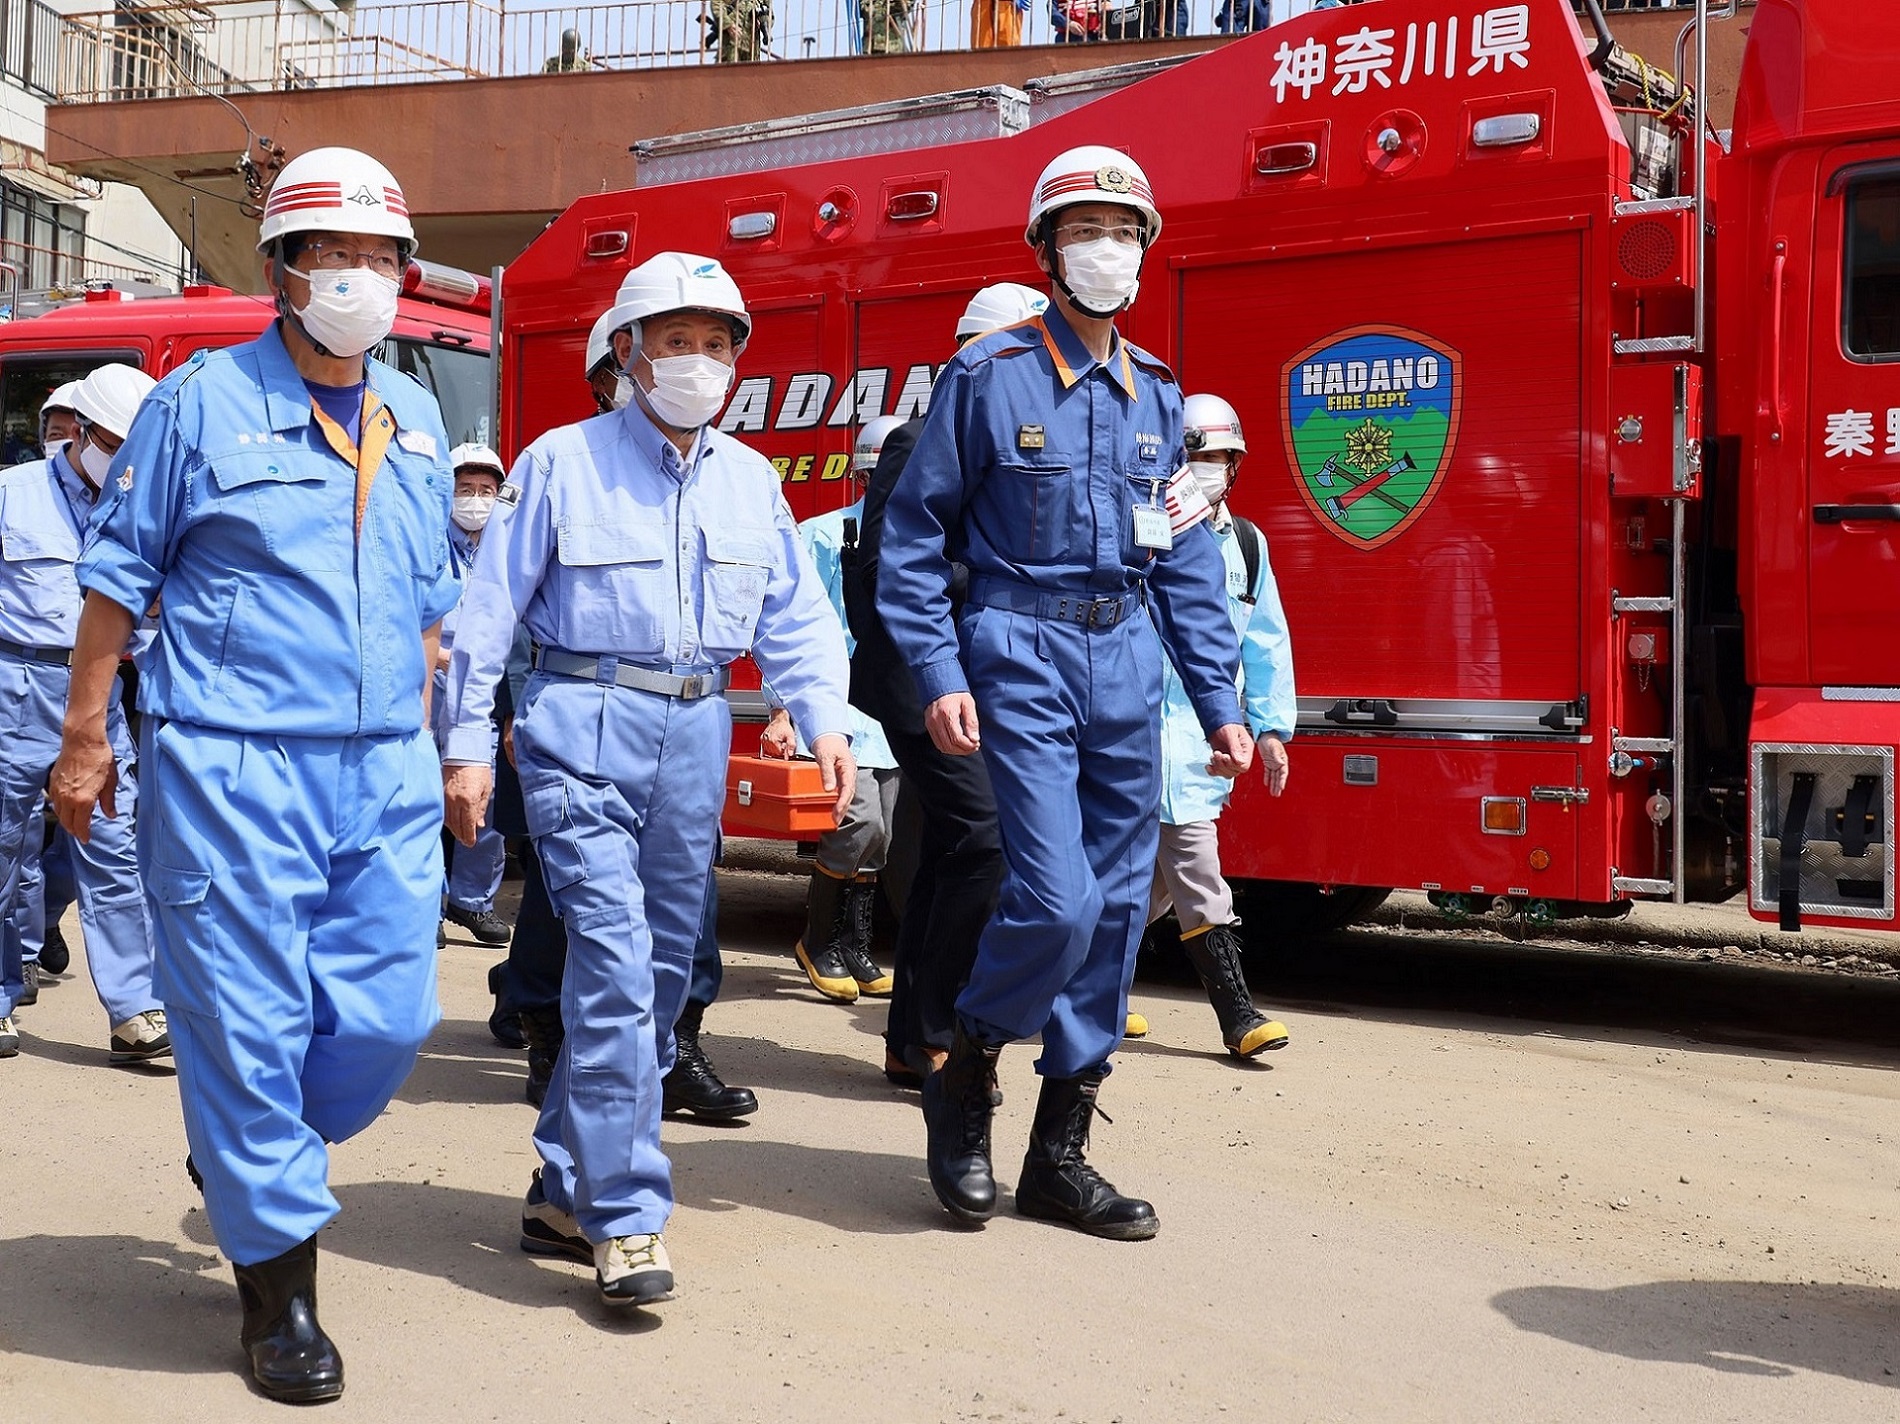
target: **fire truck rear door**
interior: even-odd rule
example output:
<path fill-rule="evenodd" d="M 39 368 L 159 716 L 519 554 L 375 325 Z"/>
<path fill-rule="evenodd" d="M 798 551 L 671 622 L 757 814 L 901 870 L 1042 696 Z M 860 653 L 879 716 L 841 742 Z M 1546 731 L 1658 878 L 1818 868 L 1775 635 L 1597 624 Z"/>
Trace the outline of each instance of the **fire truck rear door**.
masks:
<path fill-rule="evenodd" d="M 1893 612 L 1900 604 L 1900 140 L 1838 147 L 1820 165 L 1815 238 L 1807 436 L 1811 680 L 1820 685 L 1900 687 L 1900 641 L 1892 637 Z"/>

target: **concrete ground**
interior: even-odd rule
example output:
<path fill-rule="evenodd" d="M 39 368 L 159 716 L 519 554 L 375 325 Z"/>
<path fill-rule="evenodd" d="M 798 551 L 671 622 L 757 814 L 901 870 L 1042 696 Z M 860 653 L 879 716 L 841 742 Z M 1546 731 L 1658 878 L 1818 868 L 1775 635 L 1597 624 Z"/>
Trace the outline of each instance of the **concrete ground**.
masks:
<path fill-rule="evenodd" d="M 332 1155 L 341 1216 L 323 1235 L 322 1316 L 346 1354 L 349 1392 L 322 1417 L 420 1421 L 542 1418 L 671 1420 L 1482 1421 L 1889 1421 L 1900 1407 L 1900 1085 L 1895 1048 L 1819 1030 L 1774 1048 L 1725 1046 L 1658 1026 L 1643 1003 L 1650 965 L 1580 1025 L 1546 983 L 1547 951 L 1486 950 L 1475 973 L 1519 985 L 1510 1017 L 1446 1009 L 1445 964 L 1421 936 L 1419 994 L 1360 993 L 1351 974 L 1272 1002 L 1294 1033 L 1289 1049 L 1249 1066 L 1222 1057 L 1207 1004 L 1187 987 L 1136 986 L 1153 1033 L 1121 1054 L 1092 1157 L 1115 1182 L 1155 1200 L 1163 1232 L 1146 1245 L 1092 1241 L 1003 1211 L 982 1231 L 954 1229 L 924 1181 L 917 1102 L 878 1075 L 882 1006 L 818 1003 L 789 959 L 802 888 L 794 878 L 752 871 L 725 876 L 726 995 L 708 1016 L 708 1049 L 727 1078 L 759 1088 L 762 1111 L 740 1127 L 668 1124 L 680 1206 L 667 1235 L 679 1279 L 678 1299 L 645 1313 L 608 1314 L 583 1267 L 532 1260 L 515 1249 L 518 1202 L 533 1165 L 520 1059 L 486 1034 L 488 953 L 459 938 L 441 956 L 444 1021 L 387 1117 Z M 198 1424 L 283 1417 L 240 1377 L 235 1293 L 188 1180 L 172 1071 L 106 1067 L 104 1019 L 81 971 L 22 1014 L 23 1054 L 0 1065 L 6 1128 L 0 1168 L 0 1391 L 7 1419 L 189 1418 Z M 1713 963 L 1697 971 L 1772 1013 L 1778 986 L 1798 979 L 1900 1009 L 1900 985 Z M 1005 1053 L 995 1155 L 1004 1188 L 1015 1180 L 1034 1091 L 1031 1047 Z M 1410 952 L 1382 930 L 1380 955 Z"/>

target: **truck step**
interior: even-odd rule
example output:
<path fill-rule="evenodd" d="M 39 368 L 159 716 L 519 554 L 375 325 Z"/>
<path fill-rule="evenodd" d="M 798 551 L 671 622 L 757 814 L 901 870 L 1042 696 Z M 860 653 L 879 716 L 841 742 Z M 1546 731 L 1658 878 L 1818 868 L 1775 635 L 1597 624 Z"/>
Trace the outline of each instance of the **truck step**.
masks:
<path fill-rule="evenodd" d="M 1613 348 L 1616 355 L 1642 355 L 1693 351 L 1695 338 L 1690 335 L 1615 340 Z"/>

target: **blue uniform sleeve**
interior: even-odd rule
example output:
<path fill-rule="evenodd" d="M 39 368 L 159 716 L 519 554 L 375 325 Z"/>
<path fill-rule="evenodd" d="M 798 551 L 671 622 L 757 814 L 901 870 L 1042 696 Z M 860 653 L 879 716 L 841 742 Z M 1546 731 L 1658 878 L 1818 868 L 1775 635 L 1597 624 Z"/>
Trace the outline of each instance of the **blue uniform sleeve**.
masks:
<path fill-rule="evenodd" d="M 836 585 L 838 562 L 836 551 L 831 549 L 824 538 L 821 519 L 805 520 L 797 526 L 800 540 L 810 557 L 835 607 L 839 601 Z M 769 680 L 762 678 L 761 693 L 769 709 L 783 708 L 787 704 L 778 697 Z"/>
<path fill-rule="evenodd" d="M 1237 689 L 1241 655 L 1228 609 L 1225 581 L 1225 564 L 1208 523 L 1203 521 L 1175 536 L 1173 548 L 1158 555 L 1149 575 L 1153 620 L 1204 731 L 1210 735 L 1222 726 L 1243 721 Z"/>
<path fill-rule="evenodd" d="M 960 530 L 968 497 L 962 436 L 973 407 L 972 370 L 954 358 L 933 392 L 930 410 L 910 458 L 885 507 L 875 602 L 891 639 L 909 665 L 924 707 L 944 696 L 968 691 L 967 677 L 959 661 L 950 596 L 954 567 L 948 543 L 953 531 Z"/>
<path fill-rule="evenodd" d="M 177 409 L 172 401 L 147 399 L 140 405 L 128 435 L 109 466 L 106 498 L 93 514 L 75 574 L 81 589 L 100 592 L 142 619 L 157 598 L 171 566 L 184 524 L 187 497 L 184 442 L 177 435 Z"/>
<path fill-rule="evenodd" d="M 1248 723 L 1256 735 L 1275 734 L 1283 741 L 1291 740 L 1298 718 L 1291 639 L 1277 585 L 1262 535 L 1260 579 L 1257 596 L 1241 641 L 1242 683 Z"/>
<path fill-rule="evenodd" d="M 449 665 L 444 763 L 451 765 L 487 765 L 492 759 L 492 718 L 497 684 L 506 671 L 521 614 L 542 582 L 555 544 L 548 485 L 552 473 L 546 457 L 532 447 L 518 458 L 507 484 L 519 493 L 511 503 L 497 500 L 463 593 Z"/>
<path fill-rule="evenodd" d="M 771 573 L 754 637 L 753 656 L 773 694 L 788 710 L 808 745 L 824 734 L 851 735 L 852 721 L 847 702 L 849 667 L 842 627 L 790 510 L 781 495 L 775 502 L 774 526 L 780 554 Z"/>

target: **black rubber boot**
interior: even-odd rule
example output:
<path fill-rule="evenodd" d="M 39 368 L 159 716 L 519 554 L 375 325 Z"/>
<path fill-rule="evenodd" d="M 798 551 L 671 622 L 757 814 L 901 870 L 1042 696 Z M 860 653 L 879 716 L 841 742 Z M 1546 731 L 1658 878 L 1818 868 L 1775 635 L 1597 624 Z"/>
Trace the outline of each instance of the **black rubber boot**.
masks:
<path fill-rule="evenodd" d="M 1102 1075 L 1043 1079 L 1029 1146 L 1015 1198 L 1017 1212 L 1029 1217 L 1066 1223 L 1086 1233 L 1114 1240 L 1145 1240 L 1157 1235 L 1159 1222 L 1149 1202 L 1122 1195 L 1084 1160 Z"/>
<path fill-rule="evenodd" d="M 687 1003 L 675 1025 L 676 1062 L 663 1081 L 663 1113 L 689 1113 L 700 1120 L 719 1121 L 736 1119 L 755 1112 L 759 1103 L 750 1089 L 727 1086 L 716 1073 L 701 1047 L 699 1036 L 705 1007 Z"/>
<path fill-rule="evenodd" d="M 502 1046 L 518 1049 L 525 1047 L 517 1013 L 504 1005 L 502 977 L 504 963 L 498 962 L 490 966 L 487 976 L 488 991 L 496 1000 L 488 1022 L 488 1026 L 493 1039 Z"/>
<path fill-rule="evenodd" d="M 1240 943 L 1231 926 L 1217 925 L 1200 934 L 1183 938 L 1182 947 L 1205 988 L 1218 1019 L 1224 1043 L 1230 1052 L 1241 1057 L 1252 1057 L 1265 1050 L 1282 1048 L 1289 1042 L 1287 1027 L 1261 1013 L 1254 1005 L 1243 974 Z"/>
<path fill-rule="evenodd" d="M 815 989 L 828 1000 L 846 1003 L 855 1002 L 860 989 L 845 959 L 843 945 L 846 937 L 845 898 L 848 883 L 814 866 L 808 896 L 807 924 L 804 934 L 794 947 L 797 960 Z"/>
<path fill-rule="evenodd" d="M 843 929 L 840 946 L 846 969 L 856 983 L 859 994 L 868 997 L 890 997 L 894 981 L 892 975 L 878 965 L 871 953 L 876 901 L 879 891 L 878 875 L 871 873 L 854 878 L 847 887 L 842 913 Z"/>
<path fill-rule="evenodd" d="M 565 1036 L 560 1010 L 556 1008 L 523 1011 L 518 1017 L 527 1050 L 528 1070 L 524 1096 L 529 1103 L 539 1108 L 543 1104 Z"/>
<path fill-rule="evenodd" d="M 996 1193 L 991 1160 L 991 1124 L 997 1097 L 996 1065 L 1001 1049 L 971 1038 L 959 1021 L 948 1058 L 942 1068 L 926 1076 L 922 1089 L 922 1105 L 927 1131 L 927 1171 L 933 1188 L 943 1206 L 961 1221 L 981 1223 L 993 1214 Z"/>
<path fill-rule="evenodd" d="M 318 1322 L 316 1291 L 316 1248 L 314 1236 L 278 1256 L 254 1265 L 233 1266 L 243 1312 L 241 1340 L 249 1355 L 253 1378 L 266 1396 L 283 1402 L 312 1403 L 336 1399 L 344 1390 L 343 1366 L 339 1353 Z"/>

